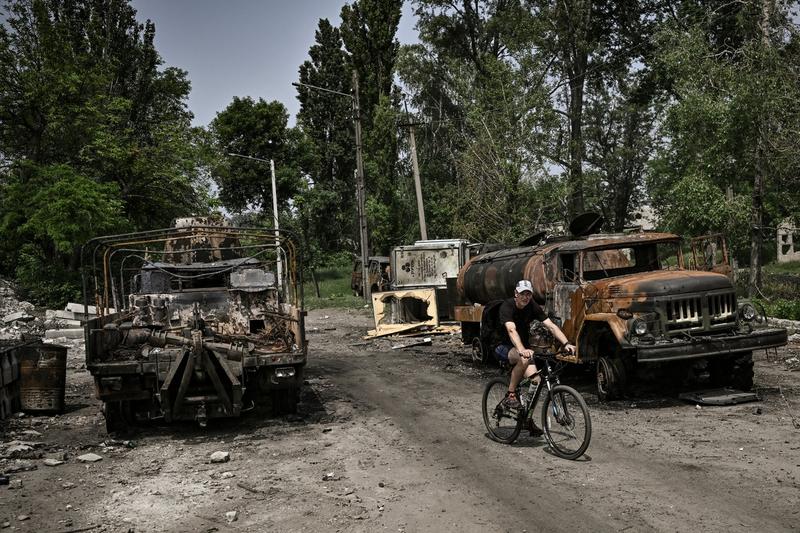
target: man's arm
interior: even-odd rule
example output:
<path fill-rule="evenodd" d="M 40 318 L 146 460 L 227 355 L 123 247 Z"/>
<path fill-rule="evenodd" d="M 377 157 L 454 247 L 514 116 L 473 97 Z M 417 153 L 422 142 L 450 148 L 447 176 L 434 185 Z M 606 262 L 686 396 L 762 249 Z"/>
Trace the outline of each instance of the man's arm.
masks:
<path fill-rule="evenodd" d="M 563 346 L 565 351 L 571 354 L 575 354 L 575 346 L 569 343 L 568 339 L 560 328 L 553 322 L 548 318 L 542 322 L 549 330 L 553 335 Z"/>
<path fill-rule="evenodd" d="M 504 324 L 508 333 L 509 337 L 520 356 L 527 358 L 531 357 L 533 355 L 533 351 L 524 346 L 518 332 L 517 333 L 516 325 L 513 321 L 509 321 Z"/>

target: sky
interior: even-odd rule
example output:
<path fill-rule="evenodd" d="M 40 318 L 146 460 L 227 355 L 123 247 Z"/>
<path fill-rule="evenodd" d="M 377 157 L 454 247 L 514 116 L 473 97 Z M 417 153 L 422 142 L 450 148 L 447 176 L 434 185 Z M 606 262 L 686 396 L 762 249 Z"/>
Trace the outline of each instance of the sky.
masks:
<path fill-rule="evenodd" d="M 192 84 L 188 105 L 194 116 L 193 125 L 205 126 L 237 96 L 278 100 L 286 106 L 290 114 L 290 124 L 294 124 L 294 118 L 299 108 L 295 88 L 290 84 L 297 81 L 299 67 L 306 59 L 320 18 L 327 18 L 335 27 L 341 23 L 340 13 L 344 0 L 132 0 L 139 21 L 152 20 L 156 27 L 156 47 L 167 66 L 177 67 L 187 71 Z M 402 44 L 418 42 L 410 3 L 405 1 L 397 37 Z"/>

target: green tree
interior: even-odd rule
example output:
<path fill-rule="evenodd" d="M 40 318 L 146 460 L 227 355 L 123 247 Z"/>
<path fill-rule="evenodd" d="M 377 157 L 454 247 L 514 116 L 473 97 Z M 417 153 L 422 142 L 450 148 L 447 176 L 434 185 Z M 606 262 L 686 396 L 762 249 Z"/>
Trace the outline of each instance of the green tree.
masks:
<path fill-rule="evenodd" d="M 297 117 L 298 126 L 305 132 L 313 146 L 313 163 L 309 171 L 310 185 L 302 194 L 304 198 L 302 213 L 306 236 L 306 244 L 326 253 L 342 250 L 356 251 L 359 240 L 354 173 L 356 168 L 352 102 L 351 98 L 310 88 L 309 85 L 348 95 L 351 90 L 351 77 L 339 30 L 331 25 L 327 19 L 320 19 L 315 35 L 315 42 L 309 50 L 310 58 L 299 67 L 299 85 L 297 89 L 300 108 Z M 313 263 L 314 255 L 309 258 Z"/>
<path fill-rule="evenodd" d="M 205 209 L 202 187 L 197 187 L 200 162 L 197 147 L 198 132 L 190 127 L 191 115 L 184 104 L 190 90 L 185 72 L 172 68 L 160 69 L 162 62 L 153 44 L 155 29 L 153 23 L 138 24 L 134 9 L 124 0 L 77 0 L 63 3 L 38 0 L 13 0 L 5 4 L 0 33 L 0 158 L 4 163 L 0 185 L 0 229 L 3 233 L 1 269 L 12 274 L 24 266 L 32 275 L 28 284 L 33 287 L 37 271 L 43 280 L 52 265 L 62 265 L 66 279 L 73 279 L 79 241 L 101 232 L 166 225 L 174 217 Z M 69 198 L 47 214 L 57 192 Z M 66 185 L 64 176 L 75 182 L 72 188 Z"/>
<path fill-rule="evenodd" d="M 219 187 L 219 198 L 224 206 L 234 212 L 253 210 L 266 214 L 266 219 L 271 220 L 272 198 L 270 166 L 263 161 L 274 160 L 279 211 L 287 211 L 290 200 L 302 189 L 302 171 L 308 164 L 307 140 L 301 131 L 288 127 L 288 114 L 284 105 L 277 101 L 267 102 L 262 99 L 255 101 L 249 97 L 242 98 L 234 97 L 233 101 L 222 111 L 217 114 L 211 126 L 221 156 L 213 171 L 213 177 Z M 247 156 L 264 160 L 260 161 L 243 158 L 237 156 Z"/>
<path fill-rule="evenodd" d="M 412 94 L 412 102 L 426 128 L 421 132 L 419 146 L 422 174 L 428 181 L 426 201 L 432 233 L 447 236 L 457 235 L 473 239 L 513 242 L 530 235 L 537 224 L 553 221 L 548 217 L 563 209 L 553 209 L 561 202 L 555 196 L 563 191 L 546 179 L 549 132 L 557 125 L 546 87 L 546 60 L 531 44 L 538 25 L 521 2 L 465 2 L 458 4 L 435 0 L 415 2 L 422 44 L 404 48 L 398 72 Z"/>
<path fill-rule="evenodd" d="M 799 60 L 795 25 L 787 12 L 768 0 L 759 4 L 711 5 L 688 3 L 682 12 L 685 16 L 664 28 L 658 37 L 661 67 L 670 80 L 670 90 L 674 96 L 667 113 L 662 136 L 671 140 L 662 147 L 654 164 L 653 191 L 667 220 L 674 219 L 670 214 L 681 209 L 682 197 L 673 195 L 673 185 L 688 176 L 702 177 L 723 191 L 729 189 L 734 198 L 751 197 L 749 226 L 753 230 L 750 241 L 751 293 L 755 291 L 761 259 L 761 241 L 763 228 L 798 210 L 798 181 L 794 171 L 800 163 L 794 132 L 800 122 L 800 89 L 797 84 Z M 741 259 L 746 253 L 740 241 L 735 250 Z"/>
<path fill-rule="evenodd" d="M 363 132 L 365 177 L 367 193 L 367 216 L 371 233 L 370 242 L 371 247 L 381 251 L 386 251 L 405 235 L 410 212 L 410 204 L 404 200 L 410 187 L 408 180 L 399 180 L 397 116 L 399 96 L 393 82 L 399 46 L 396 36 L 397 29 L 401 15 L 402 0 L 357 0 L 351 4 L 347 4 L 342 8 L 340 32 L 347 55 L 349 67 L 357 72 L 359 77 L 359 95 Z"/>

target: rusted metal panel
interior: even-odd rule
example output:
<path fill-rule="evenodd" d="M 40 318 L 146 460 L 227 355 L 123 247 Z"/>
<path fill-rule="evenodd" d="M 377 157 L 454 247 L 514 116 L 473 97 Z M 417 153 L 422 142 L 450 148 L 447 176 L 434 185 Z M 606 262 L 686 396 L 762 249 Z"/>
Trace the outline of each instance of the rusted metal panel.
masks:
<path fill-rule="evenodd" d="M 455 314 L 455 321 L 470 322 L 480 323 L 484 306 L 479 304 L 465 306 L 457 305 L 454 310 Z"/>
<path fill-rule="evenodd" d="M 392 285 L 394 289 L 410 288 L 433 287 L 445 288 L 447 277 L 455 277 L 468 257 L 468 241 L 460 239 L 438 240 L 418 241 L 411 245 L 398 246 L 392 249 L 391 261 L 394 279 Z"/>
<path fill-rule="evenodd" d="M 430 288 L 427 289 L 416 289 L 389 291 L 372 294 L 373 310 L 376 329 L 368 331 L 368 336 L 379 336 L 402 332 L 422 326 L 437 327 L 439 324 L 435 290 Z"/>

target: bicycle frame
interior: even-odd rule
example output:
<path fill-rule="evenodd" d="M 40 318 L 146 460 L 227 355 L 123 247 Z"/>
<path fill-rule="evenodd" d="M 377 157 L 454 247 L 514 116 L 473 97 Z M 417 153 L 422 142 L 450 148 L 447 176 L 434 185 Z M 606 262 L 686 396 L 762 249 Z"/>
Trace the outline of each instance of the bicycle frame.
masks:
<path fill-rule="evenodd" d="M 528 378 L 524 378 L 530 381 L 528 390 L 528 394 L 526 394 L 523 421 L 532 416 L 533 410 L 539 400 L 542 391 L 546 388 L 548 393 L 552 392 L 553 387 L 560 384 L 557 372 L 553 372 L 550 366 L 550 361 L 544 357 L 538 357 L 542 362 L 541 366 L 537 365 L 537 372 Z M 540 378 L 532 395 L 530 394 L 531 388 L 534 384 L 534 380 L 537 376 Z"/>

